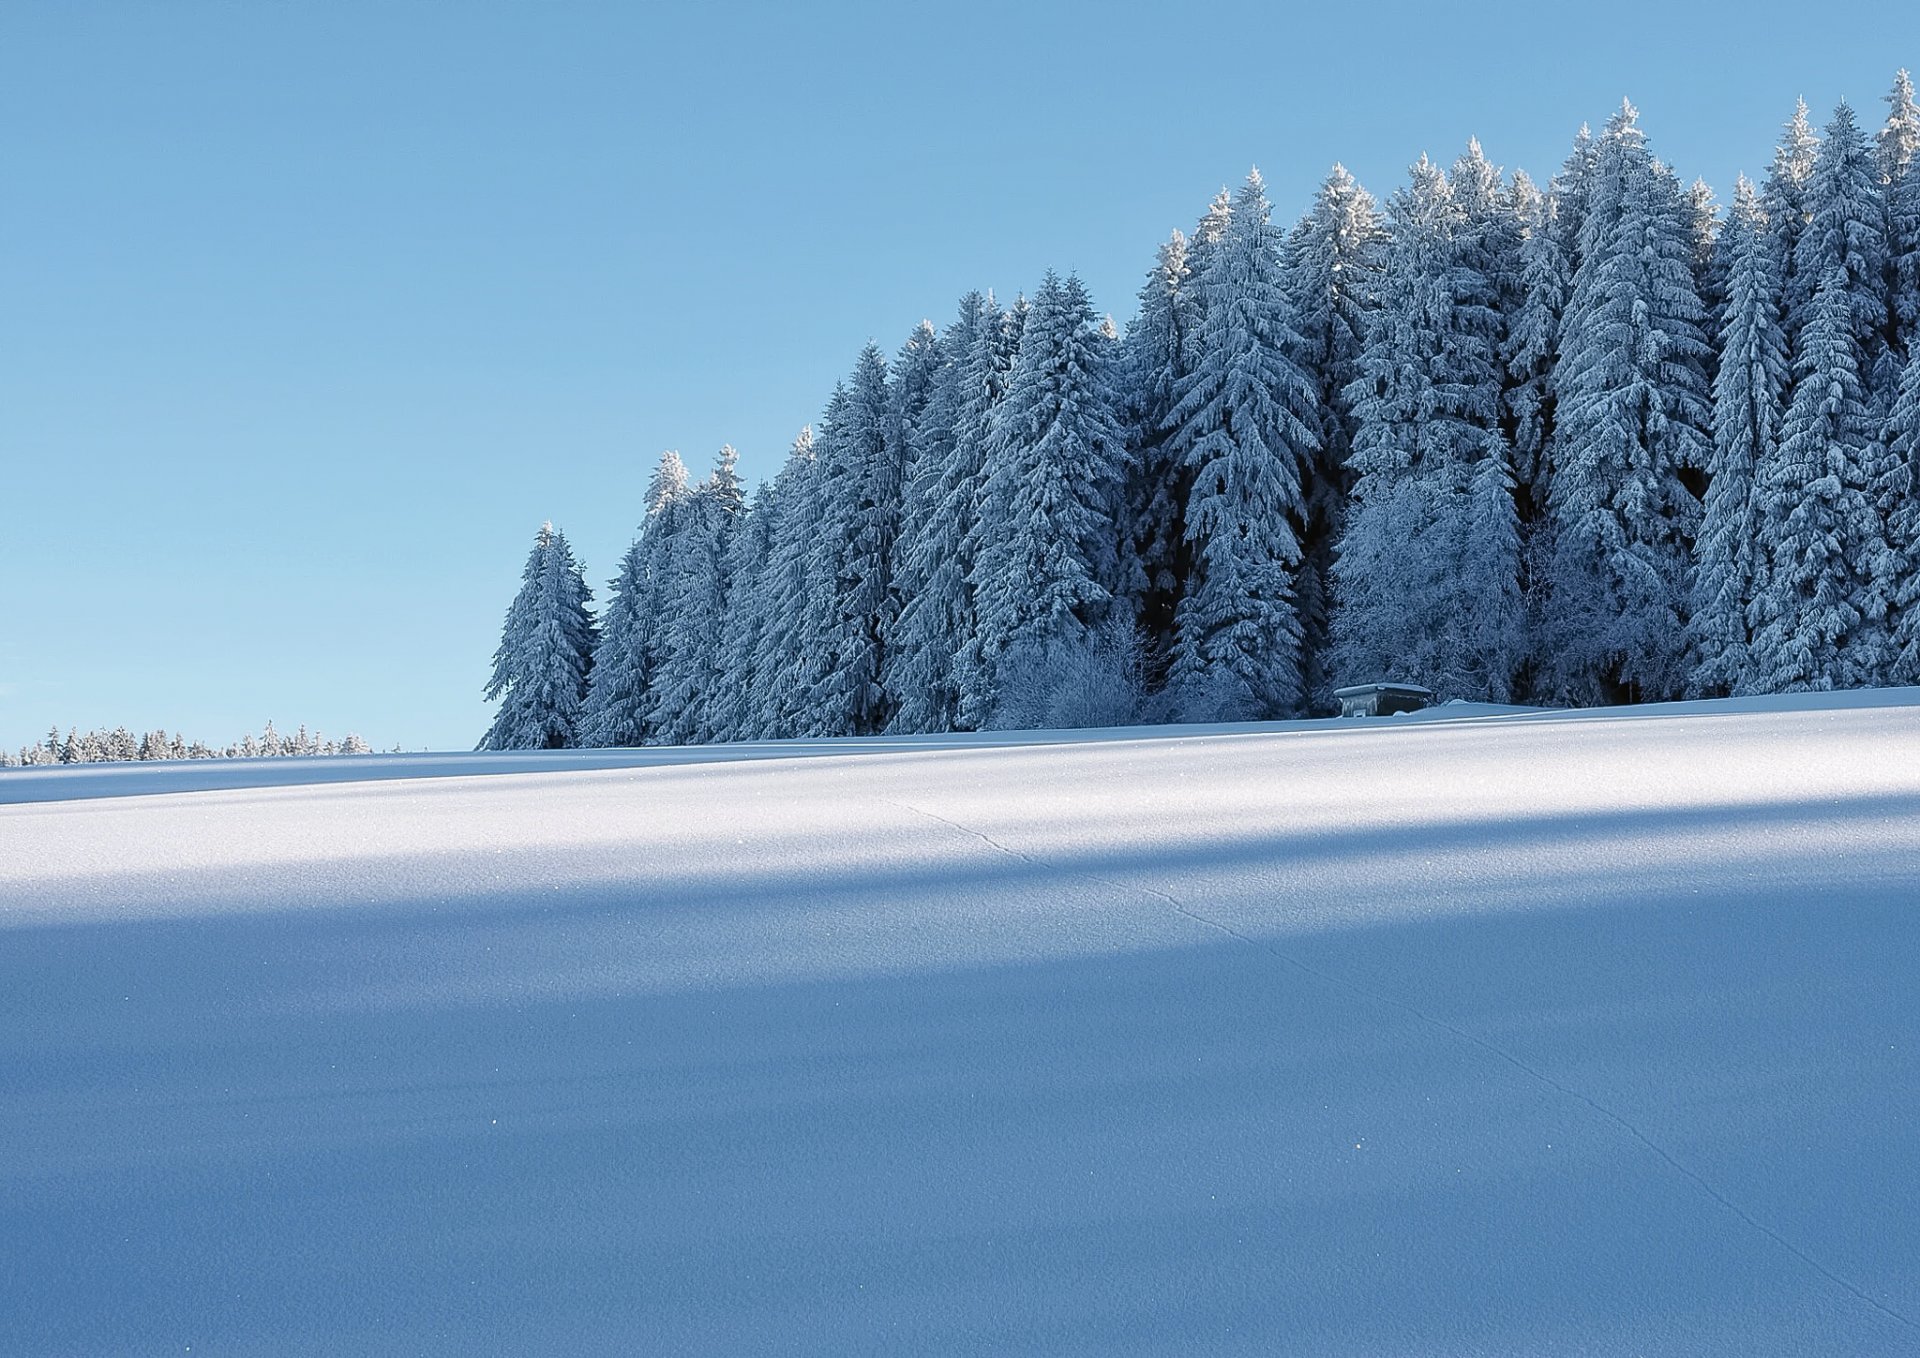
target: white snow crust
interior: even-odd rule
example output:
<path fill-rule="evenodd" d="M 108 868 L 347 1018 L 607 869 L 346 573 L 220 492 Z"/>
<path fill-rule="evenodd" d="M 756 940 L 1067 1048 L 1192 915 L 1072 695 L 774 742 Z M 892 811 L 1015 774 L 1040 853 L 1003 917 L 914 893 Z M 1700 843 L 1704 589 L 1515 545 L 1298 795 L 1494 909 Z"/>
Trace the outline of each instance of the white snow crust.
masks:
<path fill-rule="evenodd" d="M 1920 689 L 1568 712 L 1456 708 L 1375 721 L 597 751 L 94 766 L 0 774 L 0 1353 L 909 1353 L 1458 1355 L 1920 1354 Z"/>

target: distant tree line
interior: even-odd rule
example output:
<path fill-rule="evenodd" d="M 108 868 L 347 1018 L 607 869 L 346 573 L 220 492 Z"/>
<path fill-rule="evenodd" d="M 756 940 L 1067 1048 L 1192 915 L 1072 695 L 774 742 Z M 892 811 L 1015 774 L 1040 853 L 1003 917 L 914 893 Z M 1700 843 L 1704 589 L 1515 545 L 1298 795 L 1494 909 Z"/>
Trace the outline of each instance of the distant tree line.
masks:
<path fill-rule="evenodd" d="M 125 727 L 78 732 L 71 727 L 63 738 L 56 726 L 41 743 L 22 747 L 16 755 L 0 750 L 0 767 L 165 760 L 351 755 L 373 753 L 369 743 L 354 733 L 337 742 L 301 725 L 293 734 L 281 734 L 270 721 L 258 736 L 250 734 L 233 743 L 217 747 L 158 729 L 137 736 Z"/>
<path fill-rule="evenodd" d="M 1920 358 L 1920 113 L 1904 71 L 1872 136 L 1843 102 L 1819 135 L 1798 106 L 1759 187 L 1740 178 L 1724 221 L 1706 184 L 1681 185 L 1624 103 L 1597 137 L 1585 130 L 1546 186 L 1491 165 L 1476 142 L 1449 169 L 1422 158 L 1384 208 L 1337 166 L 1291 231 L 1275 229 L 1258 172 L 1160 248 L 1124 337 L 1097 316 L 1080 281 L 1053 275 L 1010 308 L 971 292 L 943 332 L 922 321 L 891 363 L 870 343 L 780 471 L 747 502 L 730 448 L 698 485 L 669 452 L 647 490 L 643 523 L 599 613 L 563 534 L 543 527 L 508 615 L 486 695 L 501 702 L 484 746 L 644 744 L 1139 720 L 1271 718 L 1328 711 L 1337 684 L 1393 678 L 1466 699 L 1575 705 L 1920 682 Z"/>

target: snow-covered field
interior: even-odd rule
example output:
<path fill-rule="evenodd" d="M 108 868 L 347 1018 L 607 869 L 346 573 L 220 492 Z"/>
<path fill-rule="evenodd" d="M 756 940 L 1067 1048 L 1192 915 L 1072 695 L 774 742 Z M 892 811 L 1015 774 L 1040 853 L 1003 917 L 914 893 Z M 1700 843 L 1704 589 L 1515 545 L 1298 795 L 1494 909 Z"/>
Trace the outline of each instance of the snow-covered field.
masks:
<path fill-rule="evenodd" d="M 16 771 L 0 775 L 0 1352 L 24 1354 L 666 1353 L 1920 1354 L 1920 690 L 1583 714 L 1437 715 L 1364 723 L 648 752 L 441 756 Z"/>

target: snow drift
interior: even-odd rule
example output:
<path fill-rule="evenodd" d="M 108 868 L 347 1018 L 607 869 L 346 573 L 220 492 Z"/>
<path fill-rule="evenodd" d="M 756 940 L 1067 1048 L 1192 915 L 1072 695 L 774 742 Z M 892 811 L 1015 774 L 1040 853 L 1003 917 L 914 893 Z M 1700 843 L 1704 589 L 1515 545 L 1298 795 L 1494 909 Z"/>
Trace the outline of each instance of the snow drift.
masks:
<path fill-rule="evenodd" d="M 1656 708 L 1178 730 L 598 752 L 30 770 L 0 775 L 0 1351 L 28 1353 L 719 1353 L 1884 1354 L 1920 1352 L 1920 690 Z"/>

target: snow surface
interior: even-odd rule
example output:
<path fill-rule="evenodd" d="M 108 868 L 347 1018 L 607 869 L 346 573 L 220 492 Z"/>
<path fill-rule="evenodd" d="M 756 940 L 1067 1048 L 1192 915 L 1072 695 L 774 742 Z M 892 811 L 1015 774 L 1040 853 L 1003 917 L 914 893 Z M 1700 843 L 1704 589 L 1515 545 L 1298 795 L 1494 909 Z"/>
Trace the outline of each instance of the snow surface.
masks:
<path fill-rule="evenodd" d="M 1433 713 L 1367 722 L 531 755 L 434 755 L 9 771 L 0 781 L 0 1353 L 607 1353 L 1920 1354 L 1920 690 L 1586 712 Z"/>

